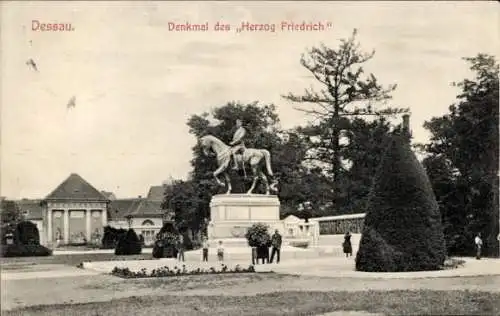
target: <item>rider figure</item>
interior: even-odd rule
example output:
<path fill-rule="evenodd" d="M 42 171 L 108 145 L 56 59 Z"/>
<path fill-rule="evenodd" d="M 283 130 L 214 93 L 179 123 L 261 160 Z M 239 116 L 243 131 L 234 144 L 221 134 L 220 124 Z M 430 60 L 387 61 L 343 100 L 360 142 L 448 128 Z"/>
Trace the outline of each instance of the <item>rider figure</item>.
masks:
<path fill-rule="evenodd" d="M 238 165 L 236 160 L 236 156 L 240 151 L 243 152 L 245 148 L 244 139 L 246 135 L 246 131 L 240 119 L 236 119 L 236 128 L 237 128 L 233 136 L 233 139 L 230 143 L 232 155 L 233 157 L 234 165 L 233 169 L 238 171 Z"/>

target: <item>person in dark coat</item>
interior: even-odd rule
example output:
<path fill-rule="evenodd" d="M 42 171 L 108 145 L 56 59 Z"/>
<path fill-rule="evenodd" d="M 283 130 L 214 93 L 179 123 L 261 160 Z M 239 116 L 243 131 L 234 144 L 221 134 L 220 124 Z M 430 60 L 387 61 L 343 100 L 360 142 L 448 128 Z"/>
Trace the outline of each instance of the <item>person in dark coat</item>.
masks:
<path fill-rule="evenodd" d="M 262 260 L 262 264 L 269 263 L 269 252 L 270 242 L 266 243 L 268 244 L 262 244 L 258 246 L 256 250 L 257 252 L 257 260 L 260 259 Z"/>
<path fill-rule="evenodd" d="M 346 258 L 350 256 L 352 256 L 352 251 L 351 236 L 350 232 L 347 232 L 344 237 L 343 247 L 343 251 L 346 255 Z"/>
<path fill-rule="evenodd" d="M 282 236 L 280 235 L 278 230 L 276 228 L 275 232 L 272 237 L 271 241 L 272 249 L 271 254 L 270 263 L 272 263 L 275 255 L 276 255 L 276 262 L 279 263 L 280 261 L 280 253 L 282 242 Z"/>

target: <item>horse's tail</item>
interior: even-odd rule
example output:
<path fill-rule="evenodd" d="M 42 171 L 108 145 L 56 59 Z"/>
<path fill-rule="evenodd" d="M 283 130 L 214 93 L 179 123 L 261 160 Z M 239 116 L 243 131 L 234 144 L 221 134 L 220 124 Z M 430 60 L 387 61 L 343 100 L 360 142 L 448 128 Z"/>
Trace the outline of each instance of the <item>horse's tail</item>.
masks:
<path fill-rule="evenodd" d="M 271 166 L 271 156 L 268 150 L 263 150 L 263 152 L 265 159 L 266 166 L 268 175 L 271 176 L 273 176 L 273 172 Z"/>

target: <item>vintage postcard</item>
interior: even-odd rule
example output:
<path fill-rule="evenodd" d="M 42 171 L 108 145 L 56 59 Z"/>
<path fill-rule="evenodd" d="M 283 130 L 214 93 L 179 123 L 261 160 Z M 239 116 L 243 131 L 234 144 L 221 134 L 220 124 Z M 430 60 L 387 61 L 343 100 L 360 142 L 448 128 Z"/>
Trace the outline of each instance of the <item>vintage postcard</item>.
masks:
<path fill-rule="evenodd" d="M 500 39 L 499 5 L 494 1 L 414 1 L 3 1 L 0 5 L 0 166 L 1 308 L 4 315 L 500 315 L 499 152 L 498 116 Z"/>

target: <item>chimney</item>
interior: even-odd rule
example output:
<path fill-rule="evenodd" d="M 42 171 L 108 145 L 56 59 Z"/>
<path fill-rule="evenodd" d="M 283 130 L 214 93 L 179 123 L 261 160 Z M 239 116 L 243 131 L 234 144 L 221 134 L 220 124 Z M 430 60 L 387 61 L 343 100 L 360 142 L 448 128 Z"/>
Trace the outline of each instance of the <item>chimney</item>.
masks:
<path fill-rule="evenodd" d="M 405 114 L 401 117 L 403 117 L 403 131 L 404 135 L 410 138 L 411 137 L 410 122 L 410 116 L 409 114 Z"/>

